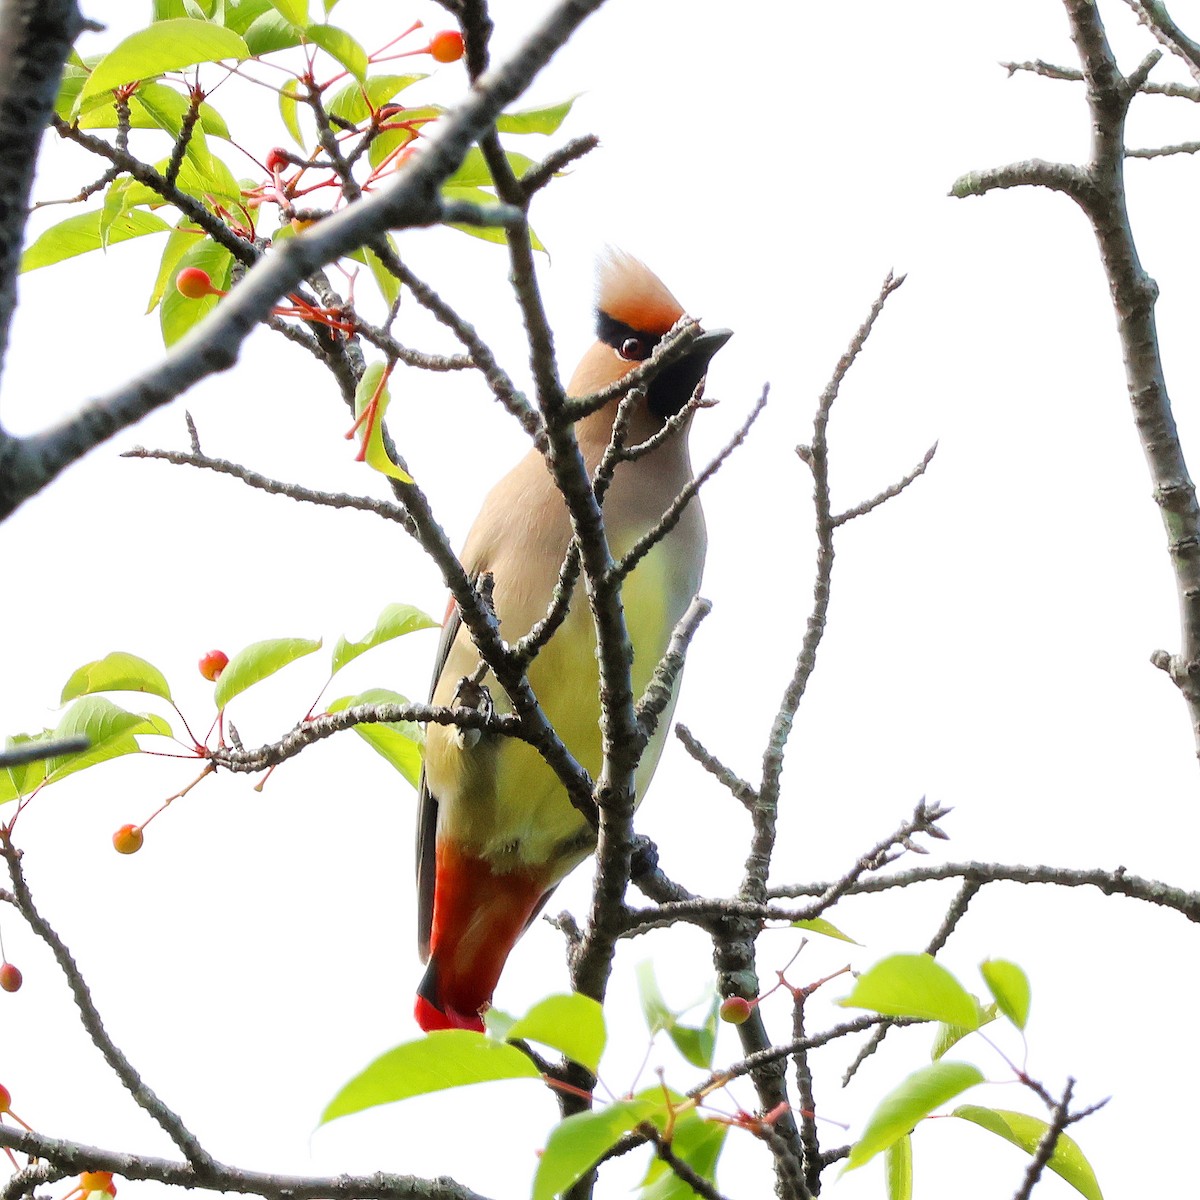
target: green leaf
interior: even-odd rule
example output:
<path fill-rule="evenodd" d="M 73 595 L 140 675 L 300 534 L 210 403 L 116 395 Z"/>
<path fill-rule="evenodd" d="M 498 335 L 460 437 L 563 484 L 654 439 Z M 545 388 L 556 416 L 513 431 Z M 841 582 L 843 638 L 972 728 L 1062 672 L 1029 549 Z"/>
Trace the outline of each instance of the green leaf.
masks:
<path fill-rule="evenodd" d="M 390 101 L 402 90 L 429 76 L 415 73 L 404 75 L 374 75 L 362 83 L 356 82 L 347 84 L 328 100 L 327 109 L 330 115 L 340 117 L 357 125 L 368 119 L 372 110 L 377 109 Z"/>
<path fill-rule="evenodd" d="M 539 1161 L 533 1187 L 533 1200 L 548 1200 L 563 1193 L 585 1174 L 623 1135 L 654 1115 L 663 1105 L 648 1099 L 621 1100 L 603 1107 L 572 1115 L 558 1124 L 551 1132 Z"/>
<path fill-rule="evenodd" d="M 941 1061 L 919 1069 L 911 1074 L 883 1098 L 868 1121 L 862 1136 L 852 1148 L 846 1166 L 847 1170 L 859 1167 L 909 1133 L 918 1122 L 939 1106 L 971 1087 L 985 1080 L 982 1074 L 973 1064 Z"/>
<path fill-rule="evenodd" d="M 82 734 L 90 743 L 88 750 L 58 756 L 25 765 L 0 769 L 0 803 L 28 794 L 44 783 L 56 782 L 78 771 L 119 756 L 141 751 L 134 737 L 141 734 L 171 736 L 171 729 L 167 722 L 157 716 L 131 713 L 100 696 L 84 696 L 71 705 L 54 730 L 45 730 L 35 735 L 17 735 L 6 740 L 6 745 L 10 747 L 57 740 Z"/>
<path fill-rule="evenodd" d="M 912 1200 L 913 1174 L 911 1137 L 906 1135 L 895 1142 L 887 1149 L 885 1161 L 887 1200 Z"/>
<path fill-rule="evenodd" d="M 254 643 L 237 652 L 230 660 L 217 681 L 214 692 L 214 699 L 218 709 L 224 709 L 231 699 L 299 658 L 315 652 L 322 646 L 321 640 L 301 638 L 276 638 Z"/>
<path fill-rule="evenodd" d="M 173 283 L 180 270 L 194 266 L 207 271 L 215 288 L 224 291 L 228 289 L 232 271 L 233 256 L 223 247 L 206 237 L 185 250 L 178 260 L 178 267 L 164 293 L 160 307 L 160 324 L 165 346 L 172 346 L 201 321 L 219 303 L 219 297 L 211 295 L 196 299 L 190 299 L 182 295 Z"/>
<path fill-rule="evenodd" d="M 506 1036 L 509 1040 L 522 1039 L 534 1041 L 559 1051 L 568 1058 L 583 1065 L 595 1075 L 606 1043 L 606 1030 L 602 1008 L 595 1000 L 577 993 L 550 996 L 537 1004 L 511 1027 Z"/>
<path fill-rule="evenodd" d="M 442 196 L 448 200 L 459 200 L 474 204 L 486 209 L 498 204 L 495 196 L 479 188 L 444 185 L 441 190 Z M 506 227 L 499 225 L 480 225 L 452 222 L 444 222 L 448 227 L 477 238 L 497 244 L 506 244 L 508 237 Z M 529 236 L 531 249 L 545 253 L 546 248 L 534 231 L 530 227 Z"/>
<path fill-rule="evenodd" d="M 180 261 L 189 248 L 198 244 L 204 236 L 201 230 L 185 218 L 169 235 L 159 266 L 158 271 L 146 311 L 149 314 L 162 300 L 168 285 L 173 282 L 180 268 Z"/>
<path fill-rule="evenodd" d="M 262 12 L 247 28 L 244 35 L 246 44 L 254 58 L 279 50 L 301 45 L 301 34 L 295 25 L 278 12 L 273 9 Z"/>
<path fill-rule="evenodd" d="M 819 934 L 855 945 L 862 945 L 850 937 L 824 918 L 820 917 L 798 920 L 792 923 L 792 927 Z"/>
<path fill-rule="evenodd" d="M 375 170 L 379 170 L 388 158 L 415 140 L 416 135 L 409 129 L 402 128 L 387 131 L 381 134 L 372 141 L 368 149 L 368 157 L 371 167 Z"/>
<path fill-rule="evenodd" d="M 77 105 L 82 88 L 89 74 L 87 70 L 77 69 L 68 64 L 64 68 L 59 90 L 54 105 L 56 114 L 64 120 L 70 121 Z M 116 120 L 114 112 L 113 120 Z"/>
<path fill-rule="evenodd" d="M 384 419 L 390 400 L 389 388 L 383 386 L 384 368 L 380 363 L 373 363 L 366 368 L 356 388 L 355 401 L 355 418 L 361 417 L 374 397 L 376 406 L 373 420 L 362 424 L 358 429 L 360 440 L 366 439 L 365 462 L 376 470 L 403 483 L 413 483 L 413 478 L 404 469 L 392 460 L 384 443 L 382 432 Z"/>
<path fill-rule="evenodd" d="M 355 733 L 387 760 L 416 789 L 419 784 L 423 753 L 424 735 L 421 725 L 412 722 L 397 722 L 360 724 L 353 727 Z M 328 712 L 337 712 L 362 704 L 407 703 L 406 697 L 386 689 L 367 689 L 356 695 L 343 697 L 330 703 L 327 707 Z"/>
<path fill-rule="evenodd" d="M 972 1030 L 978 1028 L 979 1016 L 976 1003 L 952 974 L 927 954 L 898 954 L 883 959 L 860 977 L 849 995 L 838 1002 L 841 1006 L 867 1008 L 886 1015 L 905 1016 L 942 1021 Z"/>
<path fill-rule="evenodd" d="M 226 27 L 243 36 L 255 20 L 263 14 L 271 10 L 270 0 L 226 0 L 226 11 L 224 23 Z"/>
<path fill-rule="evenodd" d="M 1007 960 L 994 959 L 983 962 L 980 969 L 986 983 L 1000 1010 L 1019 1029 L 1023 1030 L 1027 1022 L 1031 999 L 1031 989 L 1027 976 L 1019 966 Z"/>
<path fill-rule="evenodd" d="M 676 1021 L 667 1031 L 673 1043 L 686 1060 L 692 1065 L 704 1070 L 711 1069 L 715 1050 L 720 998 L 714 994 L 711 999 L 708 1011 L 702 1024 L 698 1026 L 692 1026 Z"/>
<path fill-rule="evenodd" d="M 251 56 L 251 51 L 241 37 L 224 27 L 205 21 L 178 18 L 157 22 L 127 37 L 98 63 L 85 83 L 80 95 L 81 100 L 133 81 L 151 78 L 173 70 L 181 70 L 202 62 L 230 59 L 241 60 Z"/>
<path fill-rule="evenodd" d="M 242 186 L 227 165 L 215 155 L 209 155 L 206 163 L 203 167 L 194 157 L 185 157 L 179 171 L 176 182 L 180 189 L 200 199 L 210 196 L 235 204 L 242 201 Z M 156 165 L 163 173 L 167 167 L 167 160 Z"/>
<path fill-rule="evenodd" d="M 418 608 L 409 604 L 394 603 L 384 607 L 372 629 L 360 642 L 350 642 L 343 636 L 337 641 L 332 658 L 332 673 L 336 673 L 360 655 L 388 641 L 418 630 L 438 627 L 438 622 Z"/>
<path fill-rule="evenodd" d="M 130 126 L 137 129 L 161 129 L 177 137 L 182 121 L 190 106 L 188 100 L 173 88 L 154 82 L 143 82 L 130 98 Z M 107 92 L 82 107 L 76 122 L 81 129 L 115 128 L 119 125 L 116 108 Z M 193 133 L 193 140 L 199 132 L 228 139 L 229 133 L 226 123 L 217 110 L 205 102 L 200 105 L 198 127 Z M 194 153 L 193 142 L 189 141 L 188 153 Z M 80 86 L 85 76 L 81 75 L 76 78 Z M 69 110 L 63 119 L 70 119 Z M 203 138 L 198 143 L 203 149 Z"/>
<path fill-rule="evenodd" d="M 319 1125 L 373 1107 L 445 1089 L 496 1080 L 525 1078 L 540 1079 L 540 1074 L 529 1058 L 514 1047 L 469 1030 L 445 1030 L 432 1033 L 421 1039 L 398 1046 L 377 1058 L 340 1090 L 323 1112 Z"/>
<path fill-rule="evenodd" d="M 146 125 L 164 130 L 174 139 L 179 137 L 191 107 L 189 101 L 174 89 L 158 83 L 143 83 L 130 100 L 131 115 L 137 113 L 144 116 Z M 206 103 L 199 105 L 197 121 L 188 140 L 185 152 L 196 164 L 198 170 L 210 174 L 214 169 L 206 138 L 207 133 L 228 140 L 229 132 L 224 120 L 216 110 Z"/>
<path fill-rule="evenodd" d="M 642 960 L 635 968 L 640 999 L 644 1016 L 652 1036 L 660 1031 L 668 1029 L 675 1020 L 675 1015 L 667 1005 L 657 982 L 653 962 L 649 960 Z"/>
<path fill-rule="evenodd" d="M 115 222 L 121 218 L 132 206 L 131 190 L 137 186 L 135 181 L 128 177 L 115 179 L 106 190 L 100 216 L 99 230 L 102 249 L 107 250 L 110 232 Z"/>
<path fill-rule="evenodd" d="M 31 793 L 45 780 L 47 767 L 45 759 L 27 763 L 11 765 L 0 769 L 0 805 Z M 6 737 L 4 746 L 6 750 L 37 743 L 50 741 L 53 737 L 52 730 L 44 730 L 36 735 L 19 734 Z"/>
<path fill-rule="evenodd" d="M 372 274 L 389 309 L 394 306 L 401 289 L 401 282 L 384 264 L 376 253 L 368 247 L 363 247 L 362 251 L 367 265 Z M 394 247 L 394 239 L 388 234 L 388 243 Z"/>
<path fill-rule="evenodd" d="M 477 147 L 471 147 L 459 168 L 445 182 L 452 186 L 475 187 L 489 187 L 495 185 L 481 150 Z M 514 172 L 518 177 L 535 164 L 533 159 L 513 151 L 507 151 L 506 156 Z"/>
<path fill-rule="evenodd" d="M 89 738 L 90 746 L 88 750 L 47 760 L 47 777 L 49 782 L 56 782 L 70 774 L 118 756 L 139 752 L 140 748 L 134 739 L 137 734 L 171 735 L 170 726 L 161 718 L 151 714 L 137 714 L 129 712 L 100 696 L 86 696 L 74 701 L 54 730 L 55 737 L 67 737 L 81 734 Z"/>
<path fill-rule="evenodd" d="M 985 1006 L 974 997 L 980 1020 L 975 1030 L 940 1022 L 936 1027 L 934 1039 L 931 1049 L 931 1059 L 935 1061 L 944 1056 L 953 1045 L 979 1028 L 994 1021 L 998 1013 L 997 1007 L 994 1003 Z"/>
<path fill-rule="evenodd" d="M 33 270 L 102 248 L 101 224 L 102 212 L 96 211 L 71 217 L 44 231 L 24 252 L 20 268 L 22 272 Z M 108 245 L 169 229 L 167 222 L 153 213 L 132 209 L 112 222 L 107 229 L 107 241 Z"/>
<path fill-rule="evenodd" d="M 662 995 L 656 980 L 653 963 L 646 959 L 636 967 L 639 994 L 645 1019 L 652 1035 L 664 1030 L 687 1062 L 702 1069 L 710 1069 L 715 1046 L 720 998 L 713 995 L 704 1022 L 699 1026 L 690 1026 L 679 1021 L 680 1014 L 670 1009 Z"/>
<path fill-rule="evenodd" d="M 279 92 L 278 102 L 281 118 L 292 139 L 304 150 L 305 142 L 299 122 L 299 108 L 297 100 L 299 92 L 299 84 L 297 80 L 291 79 L 284 83 Z"/>
<path fill-rule="evenodd" d="M 565 101 L 555 105 L 509 113 L 503 113 L 496 119 L 496 127 L 500 133 L 527 134 L 531 133 L 550 134 L 556 132 L 570 111 L 577 97 L 573 97 Z"/>
<path fill-rule="evenodd" d="M 294 25 L 303 29 L 308 23 L 308 5 L 307 0 L 271 0 L 272 6 L 287 20 Z"/>
<path fill-rule="evenodd" d="M 367 53 L 359 43 L 347 32 L 331 25 L 319 24 L 308 26 L 305 31 L 305 36 L 308 41 L 318 46 L 331 56 L 343 66 L 360 82 L 364 81 L 369 65 Z"/>
<path fill-rule="evenodd" d="M 109 691 L 127 691 L 148 693 L 171 701 L 171 695 L 167 681 L 161 672 L 146 660 L 126 652 L 111 652 L 102 659 L 84 665 L 74 672 L 64 686 L 60 701 L 64 704 L 78 696 Z"/>
<path fill-rule="evenodd" d="M 972 1122 L 1019 1147 L 1032 1156 L 1048 1128 L 1048 1123 L 1023 1113 L 968 1105 L 956 1107 L 950 1115 Z M 1088 1200 L 1103 1200 L 1101 1190 L 1092 1168 L 1076 1142 L 1064 1133 L 1060 1133 L 1055 1145 L 1055 1149 L 1047 1165 Z"/>
<path fill-rule="evenodd" d="M 671 1148 L 676 1157 L 685 1162 L 703 1178 L 714 1181 L 717 1162 L 729 1128 L 722 1122 L 702 1120 L 692 1110 L 679 1115 L 671 1142 Z M 694 1190 L 681 1179 L 667 1163 L 655 1156 L 651 1161 L 641 1185 L 639 1200 L 695 1200 Z"/>

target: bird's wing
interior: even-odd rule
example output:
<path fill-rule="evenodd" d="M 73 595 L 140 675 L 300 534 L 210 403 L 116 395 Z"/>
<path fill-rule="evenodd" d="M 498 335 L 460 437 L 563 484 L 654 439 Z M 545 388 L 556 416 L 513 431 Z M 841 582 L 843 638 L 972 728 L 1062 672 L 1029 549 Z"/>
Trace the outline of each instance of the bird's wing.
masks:
<path fill-rule="evenodd" d="M 431 794 L 423 767 L 419 784 L 416 859 L 418 946 L 421 962 L 428 962 L 433 914 L 436 867 L 436 839 L 438 808 L 437 798 Z M 457 605 L 451 600 L 444 623 L 435 661 L 429 694 L 430 703 L 452 647 L 462 624 Z"/>

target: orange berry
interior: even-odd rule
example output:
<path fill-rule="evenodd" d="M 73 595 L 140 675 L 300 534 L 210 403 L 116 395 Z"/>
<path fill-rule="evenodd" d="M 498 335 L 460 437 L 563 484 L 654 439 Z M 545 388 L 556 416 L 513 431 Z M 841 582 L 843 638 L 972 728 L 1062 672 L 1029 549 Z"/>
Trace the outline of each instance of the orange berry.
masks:
<path fill-rule="evenodd" d="M 214 286 L 208 273 L 201 268 L 195 267 L 188 267 L 183 269 L 177 274 L 175 282 L 177 290 L 185 297 L 191 299 L 199 299 L 209 295 L 220 294 Z"/>
<path fill-rule="evenodd" d="M 112 836 L 113 845 L 117 852 L 124 855 L 136 853 L 143 846 L 144 836 L 141 826 L 126 824 L 119 828 Z"/>
<path fill-rule="evenodd" d="M 738 1026 L 748 1020 L 752 1010 L 752 1004 L 741 996 L 734 996 L 726 999 L 720 1004 L 719 1013 L 722 1020 Z"/>
<path fill-rule="evenodd" d="M 111 1196 L 116 1196 L 116 1189 L 113 1183 L 112 1172 L 102 1171 L 94 1171 L 92 1172 L 83 1172 L 80 1176 L 80 1190 L 86 1193 L 94 1191 L 106 1192 Z"/>
<path fill-rule="evenodd" d="M 449 63 L 457 61 L 463 57 L 464 47 L 462 35 L 457 31 L 447 30 L 433 34 L 427 51 L 438 63 Z"/>
<path fill-rule="evenodd" d="M 212 650 L 203 656 L 199 661 L 199 670 L 203 677 L 213 683 L 217 680 L 227 665 L 229 660 L 227 655 L 219 650 Z"/>
<path fill-rule="evenodd" d="M 10 993 L 18 991 L 22 984 L 23 979 L 21 971 L 12 963 L 5 961 L 0 966 L 0 989 Z"/>
<path fill-rule="evenodd" d="M 11 1096 L 7 1088 L 0 1084 L 0 1114 L 6 1113 L 10 1111 L 11 1101 Z"/>

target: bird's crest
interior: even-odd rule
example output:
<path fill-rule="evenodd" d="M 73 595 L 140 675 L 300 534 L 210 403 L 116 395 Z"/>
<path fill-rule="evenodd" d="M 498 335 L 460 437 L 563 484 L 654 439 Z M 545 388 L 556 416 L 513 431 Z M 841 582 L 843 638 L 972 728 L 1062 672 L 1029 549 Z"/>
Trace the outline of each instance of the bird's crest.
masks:
<path fill-rule="evenodd" d="M 597 314 L 602 314 L 638 332 L 659 335 L 666 333 L 684 313 L 683 307 L 657 276 L 639 260 L 622 251 L 609 247 L 601 258 L 598 271 Z"/>

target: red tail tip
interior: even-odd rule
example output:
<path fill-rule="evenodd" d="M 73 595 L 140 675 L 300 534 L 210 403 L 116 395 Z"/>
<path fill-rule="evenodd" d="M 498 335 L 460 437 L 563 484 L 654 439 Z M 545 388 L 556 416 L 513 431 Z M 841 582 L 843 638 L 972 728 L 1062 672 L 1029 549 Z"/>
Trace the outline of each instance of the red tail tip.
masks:
<path fill-rule="evenodd" d="M 482 1033 L 484 1029 L 484 1022 L 478 1014 L 461 1014 L 451 1009 L 446 1012 L 441 1011 L 422 995 L 417 995 L 414 1007 L 414 1015 L 419 1026 L 426 1032 L 448 1029 L 467 1029 Z"/>

